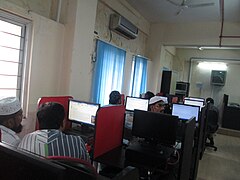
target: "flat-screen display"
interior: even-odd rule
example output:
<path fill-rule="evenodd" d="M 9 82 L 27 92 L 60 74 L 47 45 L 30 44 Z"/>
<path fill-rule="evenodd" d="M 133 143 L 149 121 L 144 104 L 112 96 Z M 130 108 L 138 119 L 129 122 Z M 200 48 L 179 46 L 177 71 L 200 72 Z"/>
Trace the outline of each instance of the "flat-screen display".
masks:
<path fill-rule="evenodd" d="M 199 108 L 200 110 L 199 106 L 188 105 L 184 104 L 172 104 L 172 115 L 178 116 L 180 118 L 178 119 L 184 120 L 188 120 L 193 117 L 196 117 L 196 121 L 198 121 L 199 115 Z"/>
<path fill-rule="evenodd" d="M 184 100 L 192 100 L 201 101 L 205 102 L 205 99 L 204 98 L 196 97 L 185 97 Z"/>
<path fill-rule="evenodd" d="M 95 125 L 95 121 L 97 110 L 99 109 L 100 105 L 100 104 L 93 103 L 89 102 L 80 101 L 72 99 L 69 100 L 68 118 L 71 121 L 73 121 L 77 123 L 82 123 L 91 125 Z"/>
<path fill-rule="evenodd" d="M 146 111 L 148 110 L 148 106 L 149 100 L 147 99 L 142 99 L 140 98 L 127 96 L 126 99 L 126 110 L 129 111 L 134 111 L 134 109 L 136 109 Z"/>
<path fill-rule="evenodd" d="M 174 145 L 176 140 L 176 134 L 178 121 L 178 117 L 167 114 L 152 112 L 148 111 L 134 110 L 133 124 L 132 129 L 132 135 L 138 137 L 143 138 L 147 141 L 151 141 L 156 143 L 168 145 Z"/>
<path fill-rule="evenodd" d="M 199 106 L 200 108 L 200 112 L 201 110 L 201 109 L 204 105 L 204 101 L 199 101 L 187 99 L 185 99 L 184 102 L 184 104 L 189 105 Z"/>

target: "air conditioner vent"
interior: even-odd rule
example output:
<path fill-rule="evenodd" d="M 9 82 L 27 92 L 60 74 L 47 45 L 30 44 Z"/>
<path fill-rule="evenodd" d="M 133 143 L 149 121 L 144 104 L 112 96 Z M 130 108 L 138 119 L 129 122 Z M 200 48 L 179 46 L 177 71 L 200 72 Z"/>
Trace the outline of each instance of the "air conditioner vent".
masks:
<path fill-rule="evenodd" d="M 135 39 L 137 37 L 138 33 L 138 28 L 134 25 L 128 20 L 122 16 L 121 16 L 117 14 L 111 14 L 110 19 L 110 29 L 119 34 L 128 39 Z"/>

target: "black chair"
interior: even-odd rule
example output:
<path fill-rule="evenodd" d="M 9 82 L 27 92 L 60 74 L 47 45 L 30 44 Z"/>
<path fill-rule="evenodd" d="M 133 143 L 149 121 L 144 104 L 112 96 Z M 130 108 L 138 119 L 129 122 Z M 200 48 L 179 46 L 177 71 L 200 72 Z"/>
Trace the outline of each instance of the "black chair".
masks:
<path fill-rule="evenodd" d="M 217 147 L 215 146 L 214 145 L 214 139 L 213 137 L 216 132 L 217 131 L 219 126 L 218 123 L 218 118 L 219 116 L 218 111 L 215 110 L 210 108 L 208 111 L 207 124 L 206 134 L 205 145 L 206 147 L 210 147 L 214 149 L 214 151 L 217 151 Z M 209 142 L 206 141 L 210 140 L 209 141 Z"/>

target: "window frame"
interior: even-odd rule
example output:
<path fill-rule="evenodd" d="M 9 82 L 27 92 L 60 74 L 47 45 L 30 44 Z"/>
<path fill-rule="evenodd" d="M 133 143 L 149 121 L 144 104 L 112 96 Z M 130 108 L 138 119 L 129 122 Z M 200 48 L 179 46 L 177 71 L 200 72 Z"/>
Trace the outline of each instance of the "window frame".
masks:
<path fill-rule="evenodd" d="M 27 116 L 28 108 L 27 104 L 29 92 L 29 88 L 28 84 L 29 80 L 29 72 L 30 66 L 31 60 L 30 62 L 31 53 L 32 47 L 31 49 L 32 31 L 32 21 L 30 18 L 26 18 L 9 12 L 8 11 L 0 10 L 0 20 L 16 25 L 20 26 L 22 27 L 21 36 L 18 67 L 17 83 L 16 92 L 17 90 L 16 97 L 18 97 L 21 103 L 23 111 L 25 117 Z"/>

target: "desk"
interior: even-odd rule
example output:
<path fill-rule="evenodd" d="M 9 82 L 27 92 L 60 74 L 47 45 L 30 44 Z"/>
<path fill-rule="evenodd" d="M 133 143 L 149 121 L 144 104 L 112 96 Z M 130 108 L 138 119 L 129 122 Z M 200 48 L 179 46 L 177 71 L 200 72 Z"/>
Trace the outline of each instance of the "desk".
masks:
<path fill-rule="evenodd" d="M 173 153 L 174 153 L 174 150 L 175 149 L 164 146 L 156 146 L 146 145 L 139 143 L 135 143 L 126 148 L 125 159 L 126 163 L 130 165 L 135 165 L 133 166 L 145 168 L 150 170 L 151 169 L 159 168 L 161 167 L 165 168 L 167 164 L 167 162 L 170 158 Z"/>

